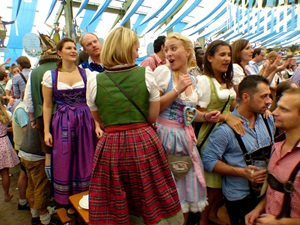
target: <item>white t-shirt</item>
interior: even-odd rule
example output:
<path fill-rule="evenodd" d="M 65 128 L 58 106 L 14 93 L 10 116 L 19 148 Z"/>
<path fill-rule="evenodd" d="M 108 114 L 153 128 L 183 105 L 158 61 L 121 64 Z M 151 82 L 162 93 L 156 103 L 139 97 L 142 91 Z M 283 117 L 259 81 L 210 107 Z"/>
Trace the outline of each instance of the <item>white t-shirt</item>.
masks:
<path fill-rule="evenodd" d="M 12 79 L 9 79 L 5 87 L 5 90 L 8 91 L 12 91 Z"/>

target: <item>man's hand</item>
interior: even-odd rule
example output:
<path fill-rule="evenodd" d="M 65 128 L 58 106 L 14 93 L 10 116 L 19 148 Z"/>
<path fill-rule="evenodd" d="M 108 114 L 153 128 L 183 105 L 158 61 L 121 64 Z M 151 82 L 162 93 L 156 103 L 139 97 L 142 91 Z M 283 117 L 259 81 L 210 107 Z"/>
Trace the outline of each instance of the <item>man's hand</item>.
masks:
<path fill-rule="evenodd" d="M 256 221 L 256 225 L 275 225 L 279 224 L 278 221 L 275 216 L 274 216 L 270 214 L 262 214 L 262 215 L 258 217 Z"/>

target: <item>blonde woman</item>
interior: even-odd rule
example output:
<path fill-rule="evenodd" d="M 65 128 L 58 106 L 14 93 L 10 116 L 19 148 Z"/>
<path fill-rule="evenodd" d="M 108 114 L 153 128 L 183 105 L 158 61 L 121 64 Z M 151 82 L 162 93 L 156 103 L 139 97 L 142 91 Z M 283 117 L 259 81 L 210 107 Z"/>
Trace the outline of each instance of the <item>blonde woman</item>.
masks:
<path fill-rule="evenodd" d="M 183 217 L 174 181 L 167 163 L 167 156 L 156 133 L 148 123 L 155 123 L 159 113 L 159 91 L 150 68 L 140 67 L 134 64 L 138 55 L 139 43 L 137 34 L 128 28 L 120 27 L 111 32 L 106 39 L 103 46 L 101 60 L 105 68 L 105 72 L 99 74 L 88 82 L 87 95 L 88 104 L 97 125 L 102 123 L 105 131 L 99 141 L 95 152 L 92 177 L 90 182 L 89 201 L 89 214 L 90 224 L 108 224 L 112 225 L 125 224 L 160 224 L 183 225 Z M 137 109 L 114 83 L 114 81 L 120 86 L 139 107 L 147 119 Z"/>
<path fill-rule="evenodd" d="M 4 192 L 4 201 L 7 202 L 14 196 L 9 192 L 10 185 L 9 168 L 16 166 L 19 162 L 18 156 L 13 148 L 9 139 L 7 135 L 7 125 L 10 121 L 11 116 L 8 112 L 3 105 L 3 98 L 1 94 L 0 96 L 1 103 L 0 106 L 0 172 L 2 179 L 2 184 Z"/>
<path fill-rule="evenodd" d="M 157 124 L 158 128 L 157 132 L 160 137 L 168 155 L 183 156 L 190 156 L 192 160 L 192 166 L 188 173 L 180 179 L 176 180 L 177 188 L 181 204 L 185 217 L 185 223 L 186 223 L 189 212 L 200 212 L 207 206 L 207 200 L 206 185 L 204 175 L 202 162 L 196 146 L 197 142 L 192 125 L 186 126 L 184 120 L 184 106 L 192 108 L 199 104 L 202 91 L 197 89 L 197 82 L 196 78 L 188 74 L 188 66 L 193 57 L 193 46 L 191 41 L 184 35 L 177 33 L 168 34 L 165 45 L 165 50 L 169 66 L 160 66 L 155 70 L 154 75 L 158 84 L 161 96 L 160 101 L 160 113 Z M 217 122 L 219 117 L 219 111 L 215 111 L 203 113 L 196 109 L 196 113 L 195 122 L 201 122 L 206 121 L 213 122 Z"/>

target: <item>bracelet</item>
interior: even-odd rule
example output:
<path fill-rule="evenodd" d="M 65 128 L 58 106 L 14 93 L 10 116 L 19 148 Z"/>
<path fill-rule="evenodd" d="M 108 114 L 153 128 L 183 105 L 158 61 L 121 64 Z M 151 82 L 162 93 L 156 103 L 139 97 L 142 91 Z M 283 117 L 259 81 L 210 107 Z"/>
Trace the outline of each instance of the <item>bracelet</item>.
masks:
<path fill-rule="evenodd" d="M 173 89 L 177 94 L 178 97 L 179 95 L 179 93 L 177 89 L 175 88 L 177 87 L 173 87 Z"/>
<path fill-rule="evenodd" d="M 204 120 L 207 121 L 208 121 L 206 117 L 206 113 L 204 113 L 203 116 Z"/>

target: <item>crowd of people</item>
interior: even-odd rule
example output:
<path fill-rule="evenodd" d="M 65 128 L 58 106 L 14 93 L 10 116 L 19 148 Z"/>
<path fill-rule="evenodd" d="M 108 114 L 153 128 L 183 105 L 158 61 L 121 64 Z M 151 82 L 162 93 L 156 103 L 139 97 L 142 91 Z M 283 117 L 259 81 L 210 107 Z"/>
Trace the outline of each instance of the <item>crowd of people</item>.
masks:
<path fill-rule="evenodd" d="M 218 215 L 219 208 L 225 203 L 231 225 L 253 225 L 300 224 L 300 208 L 298 202 L 300 198 L 300 70 L 295 55 L 284 56 L 276 52 L 258 48 L 253 50 L 249 41 L 244 39 L 234 41 L 231 45 L 221 40 L 215 40 L 204 49 L 194 45 L 188 37 L 179 33 L 171 33 L 166 36 L 160 36 L 153 42 L 154 54 L 145 59 L 139 66 L 135 64 L 140 46 L 137 34 L 128 28 L 120 27 L 110 32 L 103 44 L 94 33 L 86 33 L 79 39 L 83 50 L 79 53 L 73 39 L 65 37 L 58 42 L 55 49 L 43 42 L 43 53 L 36 68 L 32 68 L 30 61 L 26 56 L 20 56 L 10 68 L 9 75 L 2 67 L 11 62 L 7 59 L 0 68 L 0 169 L 5 202 L 11 200 L 9 169 L 21 163 L 18 181 L 19 195 L 18 210 L 30 210 L 32 218 L 31 225 L 61 224 L 47 208 L 49 200 L 53 195 L 57 207 L 65 207 L 68 218 L 76 219 L 79 215 L 69 200 L 69 196 L 89 190 L 89 223 L 110 225 L 121 224 L 195 225 L 226 224 Z"/>

